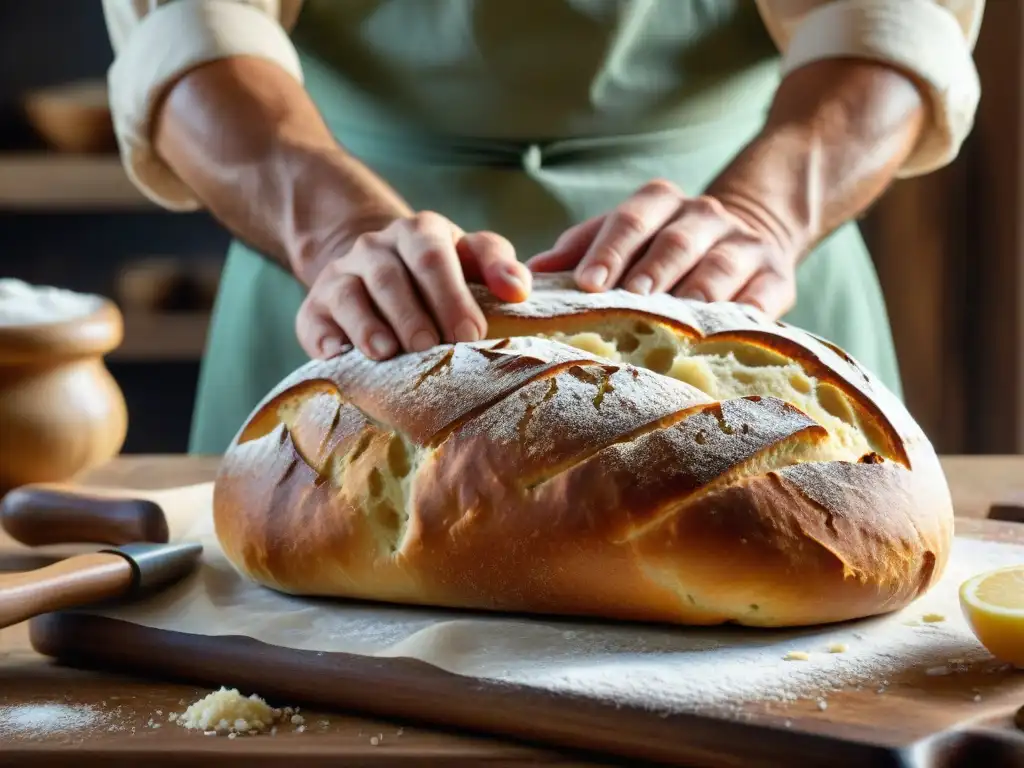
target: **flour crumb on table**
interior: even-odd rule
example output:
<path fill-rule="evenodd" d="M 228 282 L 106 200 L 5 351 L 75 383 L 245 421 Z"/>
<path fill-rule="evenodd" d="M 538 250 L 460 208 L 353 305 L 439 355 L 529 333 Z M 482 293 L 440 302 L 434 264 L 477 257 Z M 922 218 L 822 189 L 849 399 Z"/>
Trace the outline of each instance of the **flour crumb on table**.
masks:
<path fill-rule="evenodd" d="M 828 651 L 833 654 L 840 653 L 844 653 L 848 650 L 848 646 L 846 643 L 838 642 L 834 642 L 828 646 Z"/>
<path fill-rule="evenodd" d="M 107 716 L 104 712 L 88 705 L 81 705 L 50 703 L 41 703 L 0 707 L 0 737 L 9 737 L 50 738 L 54 736 L 71 734 L 105 723 Z M 117 726 L 110 726 L 111 731 Z"/>
<path fill-rule="evenodd" d="M 817 701 L 817 707 L 820 711 L 824 711 L 827 709 L 828 705 L 827 701 L 823 698 L 819 698 Z"/>
<path fill-rule="evenodd" d="M 929 624 L 936 623 L 940 623 L 945 621 L 946 619 L 945 615 L 938 613 L 931 612 L 933 613 L 927 613 L 921 617 L 922 622 Z"/>
<path fill-rule="evenodd" d="M 296 732 L 301 733 L 305 731 L 305 718 L 299 714 L 299 708 L 286 707 L 281 709 L 271 707 L 265 700 L 255 694 L 246 697 L 237 690 L 223 687 L 191 705 L 182 713 L 171 713 L 169 721 L 187 729 L 203 731 L 204 735 L 218 735 L 225 734 L 232 739 L 240 735 L 256 735 L 267 732 L 275 736 L 278 724 L 290 723 L 297 726 Z"/>
<path fill-rule="evenodd" d="M 810 659 L 810 655 L 806 652 L 802 651 L 790 651 L 784 656 L 785 660 L 792 661 L 807 661 Z"/>

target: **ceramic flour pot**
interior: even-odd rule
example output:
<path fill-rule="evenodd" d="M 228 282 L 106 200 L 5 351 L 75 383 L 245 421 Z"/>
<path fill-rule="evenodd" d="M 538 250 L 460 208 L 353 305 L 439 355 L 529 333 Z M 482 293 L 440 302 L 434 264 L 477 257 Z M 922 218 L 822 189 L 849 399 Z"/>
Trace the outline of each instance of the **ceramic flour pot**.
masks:
<path fill-rule="evenodd" d="M 37 290 L 16 281 L 0 281 L 19 290 L 11 294 L 0 289 L 0 493 L 29 482 L 63 482 L 116 456 L 122 448 L 127 433 L 127 408 L 122 392 L 104 364 L 103 356 L 116 348 L 123 339 L 123 318 L 115 304 L 100 297 L 48 289 Z M 50 304 L 38 298 L 47 295 Z"/>

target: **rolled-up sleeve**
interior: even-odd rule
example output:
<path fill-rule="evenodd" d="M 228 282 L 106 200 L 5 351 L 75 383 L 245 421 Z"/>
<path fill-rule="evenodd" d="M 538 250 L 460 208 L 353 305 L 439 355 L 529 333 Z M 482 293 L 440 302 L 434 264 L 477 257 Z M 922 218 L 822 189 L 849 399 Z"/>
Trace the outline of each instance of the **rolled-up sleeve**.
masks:
<path fill-rule="evenodd" d="M 972 128 L 980 96 L 980 82 L 972 56 L 984 11 L 985 0 L 757 0 L 763 19 L 783 55 L 783 74 L 820 59 L 856 57 L 884 62 L 906 72 L 919 84 L 929 103 L 929 122 L 918 144 L 898 175 L 905 177 L 923 175 L 954 160 Z"/>
<path fill-rule="evenodd" d="M 169 85 L 196 66 L 218 59 L 241 55 L 256 56 L 271 60 L 302 81 L 302 72 L 297 53 L 281 21 L 280 0 L 103 0 L 103 10 L 115 58 L 108 74 L 111 111 L 123 164 L 131 180 L 149 198 L 164 208 L 181 211 L 196 210 L 201 205 L 189 188 L 153 151 L 151 140 L 151 118 L 154 106 Z"/>

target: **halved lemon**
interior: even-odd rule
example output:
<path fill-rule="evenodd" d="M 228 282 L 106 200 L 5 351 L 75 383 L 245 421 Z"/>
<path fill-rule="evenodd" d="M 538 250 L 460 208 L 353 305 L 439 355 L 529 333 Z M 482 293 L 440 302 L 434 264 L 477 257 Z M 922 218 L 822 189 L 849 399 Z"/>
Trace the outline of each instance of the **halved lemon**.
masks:
<path fill-rule="evenodd" d="M 1017 565 L 980 574 L 963 583 L 959 593 L 961 606 L 969 625 L 980 642 L 999 660 L 1024 668 L 1024 565 Z"/>

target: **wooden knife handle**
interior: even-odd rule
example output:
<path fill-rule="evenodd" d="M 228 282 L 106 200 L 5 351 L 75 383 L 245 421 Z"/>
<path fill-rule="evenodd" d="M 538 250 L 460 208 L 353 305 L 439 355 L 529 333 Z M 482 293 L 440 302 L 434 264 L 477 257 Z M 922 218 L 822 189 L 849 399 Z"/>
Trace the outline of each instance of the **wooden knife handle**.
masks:
<path fill-rule="evenodd" d="M 116 546 L 133 542 L 166 543 L 169 539 L 168 525 L 162 508 L 153 500 L 130 495 L 88 491 L 78 487 L 55 484 L 30 484 L 15 489 L 6 494 L 0 502 L 0 525 L 14 539 L 28 546 L 71 543 L 96 543 Z"/>
<path fill-rule="evenodd" d="M 100 602 L 126 593 L 133 584 L 134 575 L 131 563 L 121 555 L 106 553 L 94 553 L 72 557 L 43 568 L 21 573 L 0 575 L 0 628 L 11 626 L 41 614 Z"/>

